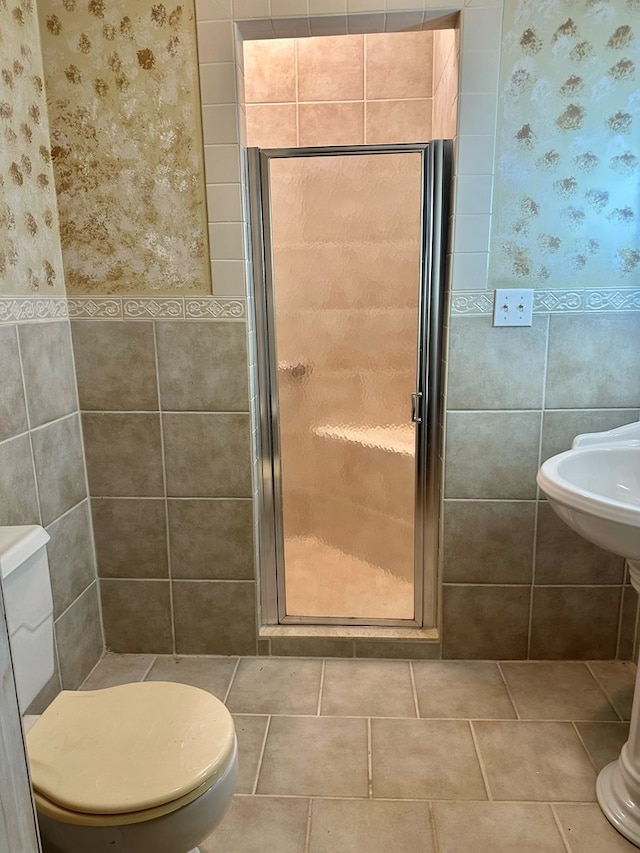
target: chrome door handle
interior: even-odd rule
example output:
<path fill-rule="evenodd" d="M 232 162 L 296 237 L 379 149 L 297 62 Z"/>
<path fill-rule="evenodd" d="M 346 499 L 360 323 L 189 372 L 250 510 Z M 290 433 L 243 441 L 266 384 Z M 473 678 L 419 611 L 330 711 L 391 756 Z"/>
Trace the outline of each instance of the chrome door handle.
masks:
<path fill-rule="evenodd" d="M 418 414 L 420 402 L 419 402 L 422 398 L 422 392 L 415 392 L 411 394 L 411 421 L 414 423 L 419 423 L 423 420 Z"/>

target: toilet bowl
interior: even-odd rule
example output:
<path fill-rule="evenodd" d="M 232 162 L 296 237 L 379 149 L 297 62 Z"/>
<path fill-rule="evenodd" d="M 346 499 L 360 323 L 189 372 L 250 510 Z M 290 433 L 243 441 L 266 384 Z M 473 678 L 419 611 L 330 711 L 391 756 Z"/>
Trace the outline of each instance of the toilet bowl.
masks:
<path fill-rule="evenodd" d="M 188 685 L 164 682 L 144 682 L 91 691 L 62 691 L 33 723 L 26 736 L 32 783 L 44 853 L 197 853 L 197 845 L 207 837 L 222 818 L 233 796 L 237 775 L 237 742 L 232 717 L 222 702 L 205 691 Z M 40 526 L 0 528 L 0 567 L 19 698 L 22 714 L 53 675 L 53 632 L 51 592 L 45 546 L 49 537 Z"/>

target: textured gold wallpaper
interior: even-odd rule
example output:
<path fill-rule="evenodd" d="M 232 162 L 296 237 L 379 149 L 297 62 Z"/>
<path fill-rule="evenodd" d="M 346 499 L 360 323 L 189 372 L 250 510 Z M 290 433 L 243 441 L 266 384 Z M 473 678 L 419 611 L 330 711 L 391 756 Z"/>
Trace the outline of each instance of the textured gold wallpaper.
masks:
<path fill-rule="evenodd" d="M 637 284 L 640 272 L 640 0 L 512 0 L 506 4 L 499 95 L 496 176 L 489 280 L 494 287 L 520 281 L 544 287 L 599 287 L 618 284 Z"/>
<path fill-rule="evenodd" d="M 47 114 L 36 10 L 33 0 L 0 0 L 0 295 L 65 294 L 58 234 L 58 219 L 50 154 Z"/>
<path fill-rule="evenodd" d="M 197 59 L 193 0 L 170 6 L 147 0 L 45 0 L 38 4 L 51 129 L 51 143 L 60 216 L 61 239 L 68 292 L 88 294 L 166 294 L 210 292 Z"/>

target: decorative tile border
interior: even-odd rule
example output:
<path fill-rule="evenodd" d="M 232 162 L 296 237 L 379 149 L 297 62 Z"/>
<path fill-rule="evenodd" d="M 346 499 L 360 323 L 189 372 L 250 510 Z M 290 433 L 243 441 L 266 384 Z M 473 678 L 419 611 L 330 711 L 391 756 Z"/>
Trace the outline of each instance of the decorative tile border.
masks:
<path fill-rule="evenodd" d="M 640 311 L 640 288 L 616 288 L 594 289 L 586 288 L 570 290 L 535 290 L 534 295 L 534 313 L 549 314 L 608 312 L 629 312 Z M 451 299 L 451 314 L 455 316 L 463 315 L 470 316 L 493 314 L 493 290 L 481 291 L 453 291 Z"/>
<path fill-rule="evenodd" d="M 38 320 L 51 320 L 66 319 L 69 315 L 67 300 L 63 297 L 54 298 L 40 297 L 28 297 L 22 298 L 6 297 L 0 297 L 0 323 L 31 322 Z"/>
<path fill-rule="evenodd" d="M 149 319 L 160 320 L 165 319 L 246 320 L 246 300 L 242 298 L 201 297 L 136 298 L 124 297 L 97 298 L 93 297 L 69 298 L 69 316 L 73 319 L 89 319 L 130 320 Z"/>

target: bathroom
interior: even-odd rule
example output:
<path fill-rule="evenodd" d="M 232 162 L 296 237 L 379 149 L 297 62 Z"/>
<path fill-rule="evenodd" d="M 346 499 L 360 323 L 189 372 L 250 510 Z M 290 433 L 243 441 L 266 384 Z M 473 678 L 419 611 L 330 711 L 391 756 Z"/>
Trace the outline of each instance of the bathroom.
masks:
<path fill-rule="evenodd" d="M 637 595 L 625 580 L 623 561 L 588 545 L 561 525 L 535 488 L 539 461 L 567 447 L 579 432 L 604 430 L 639 419 L 638 145 L 623 115 L 632 114 L 637 81 L 622 60 L 637 60 L 638 7 L 632 2 L 566 3 L 559 10 L 531 2 L 412 3 L 236 0 L 233 10 L 222 0 L 202 0 L 196 6 L 200 91 L 188 69 L 173 91 L 170 61 L 196 60 L 192 22 L 160 12 L 129 48 L 126 24 L 113 38 L 104 69 L 92 74 L 65 54 L 91 27 L 115 26 L 103 4 L 58 3 L 37 13 L 29 2 L 3 4 L 1 34 L 5 137 L 20 154 L 3 163 L 3 230 L 17 221 L 16 254 L 3 253 L 0 269 L 0 345 L 5 373 L 0 431 L 0 524 L 41 524 L 48 530 L 59 676 L 41 702 L 84 683 L 104 650 L 124 655 L 133 681 L 177 655 L 215 655 L 225 693 L 238 657 L 292 658 L 292 682 L 315 685 L 320 660 L 335 658 L 464 661 L 630 661 L 636 656 Z M 247 238 L 240 147 L 244 142 L 242 76 L 234 21 L 242 39 L 281 38 L 419 30 L 425 23 L 459 25 L 460 77 L 447 368 L 445 473 L 436 632 L 345 632 L 264 625 L 254 565 L 252 434 L 247 376 Z M 495 330 L 491 325 L 494 287 L 534 287 L 535 308 L 532 328 Z M 147 108 L 142 125 L 126 126 L 130 145 L 113 167 L 97 158 L 117 145 L 119 128 L 98 121 L 93 92 L 109 101 L 122 89 L 128 119 Z M 561 93 L 570 75 L 557 56 L 575 49 L 598 88 Z M 187 116 L 203 134 L 204 147 L 171 137 L 172 123 Z M 159 115 L 155 101 L 133 102 L 147 74 L 173 111 Z M 168 156 L 175 175 L 206 175 L 186 192 L 163 180 Z M 283 827 L 299 820 L 297 803 L 288 811 L 278 802 Z M 252 737 L 261 739 L 251 711 L 240 711 Z M 585 112 L 579 119 L 561 116 L 574 99 Z M 103 206 L 97 219 L 89 201 L 98 193 Z M 84 40 L 78 56 L 91 64 L 91 48 Z M 149 167 L 136 177 L 140 156 Z M 117 66 L 128 55 L 133 67 Z"/>

